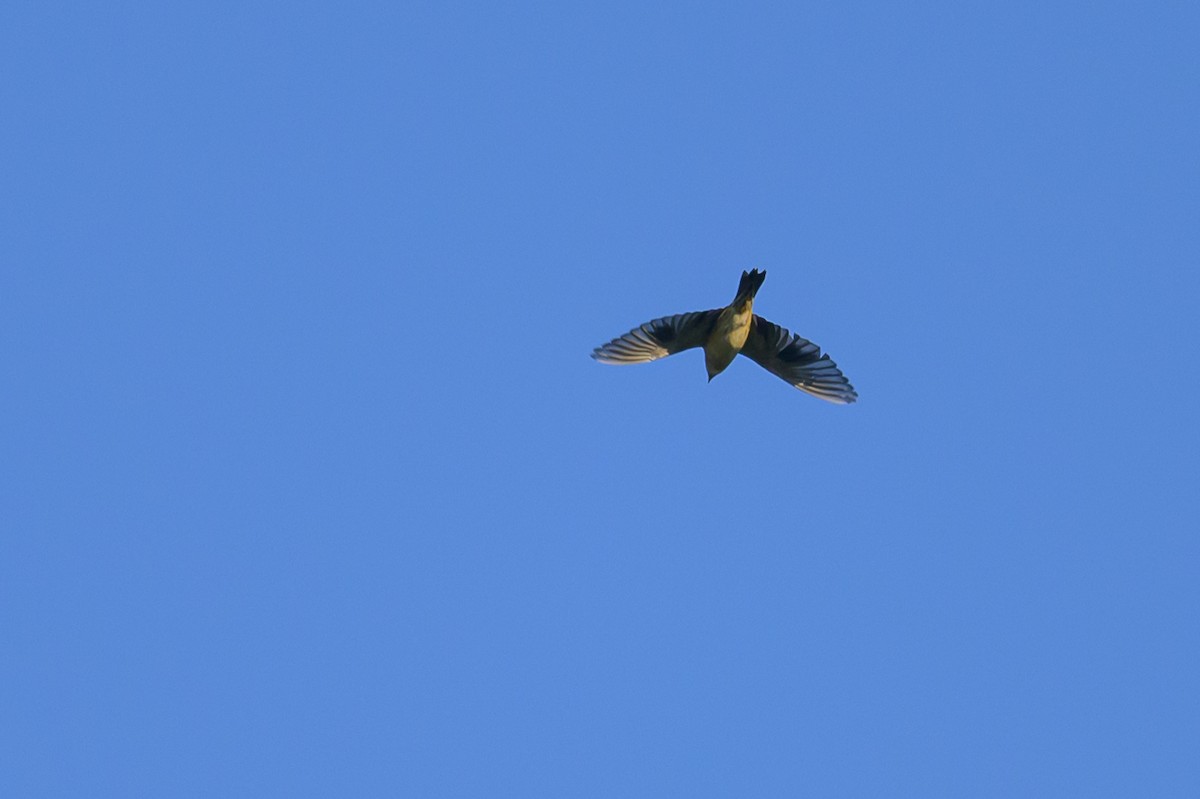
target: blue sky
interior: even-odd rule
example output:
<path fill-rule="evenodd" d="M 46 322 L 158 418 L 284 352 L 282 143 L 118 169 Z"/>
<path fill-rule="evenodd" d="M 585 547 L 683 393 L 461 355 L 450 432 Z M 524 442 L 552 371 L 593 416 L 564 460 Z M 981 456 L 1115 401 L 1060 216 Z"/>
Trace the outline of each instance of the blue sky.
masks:
<path fill-rule="evenodd" d="M 1200 789 L 1197 335 L 1200 253 L 1200 15 L 1190 3 L 925 3 L 843 4 L 209 4 L 200 6 L 35 4 L 0 11 L 1 195 L 0 355 L 6 379 L 0 563 L 2 794 L 16 796 L 1195 796 Z M 639 367 L 604 367 L 587 358 L 591 348 L 655 316 L 724 305 L 745 268 L 768 271 L 755 310 L 824 346 L 860 390 L 860 403 L 840 408 L 803 395 L 742 358 L 709 385 L 697 351 Z"/>

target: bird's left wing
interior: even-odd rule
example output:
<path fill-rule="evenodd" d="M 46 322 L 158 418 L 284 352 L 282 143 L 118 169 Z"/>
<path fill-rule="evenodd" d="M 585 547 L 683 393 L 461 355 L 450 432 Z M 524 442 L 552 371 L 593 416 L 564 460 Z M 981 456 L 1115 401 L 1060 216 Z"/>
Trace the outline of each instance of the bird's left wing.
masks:
<path fill-rule="evenodd" d="M 691 348 L 702 346 L 720 314 L 720 309 L 692 312 L 659 318 L 646 323 L 595 349 L 592 354 L 593 358 L 604 363 L 621 364 L 648 362 Z"/>
<path fill-rule="evenodd" d="M 855 403 L 857 393 L 834 361 L 815 344 L 754 314 L 750 332 L 741 353 L 792 385 L 814 396 L 838 404 Z"/>

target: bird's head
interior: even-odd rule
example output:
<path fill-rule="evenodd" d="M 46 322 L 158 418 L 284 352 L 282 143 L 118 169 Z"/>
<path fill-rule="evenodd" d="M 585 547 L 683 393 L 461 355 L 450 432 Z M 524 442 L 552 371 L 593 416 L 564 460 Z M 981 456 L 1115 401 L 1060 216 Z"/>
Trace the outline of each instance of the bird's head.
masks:
<path fill-rule="evenodd" d="M 711 357 L 706 352 L 705 364 L 707 376 L 707 381 L 710 382 L 719 374 L 724 371 L 726 365 Z"/>

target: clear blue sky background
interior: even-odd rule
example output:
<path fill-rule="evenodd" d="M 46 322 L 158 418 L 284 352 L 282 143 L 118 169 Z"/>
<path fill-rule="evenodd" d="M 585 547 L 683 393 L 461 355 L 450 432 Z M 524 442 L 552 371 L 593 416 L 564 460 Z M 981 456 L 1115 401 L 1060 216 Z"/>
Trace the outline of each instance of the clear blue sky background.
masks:
<path fill-rule="evenodd" d="M 1200 796 L 1197 298 L 1200 294 L 1200 12 L 1193 3 L 902 2 L 857 4 L 439 3 L 21 4 L 0 11 L 3 456 L 0 556 L 0 793 L 6 796 Z M 699 352 L 627 369 L 591 362 L 591 348 L 655 316 L 723 305 L 751 267 L 769 272 L 755 309 L 827 348 L 862 392 L 859 404 L 839 408 L 801 394 L 742 358 L 709 385 Z"/>

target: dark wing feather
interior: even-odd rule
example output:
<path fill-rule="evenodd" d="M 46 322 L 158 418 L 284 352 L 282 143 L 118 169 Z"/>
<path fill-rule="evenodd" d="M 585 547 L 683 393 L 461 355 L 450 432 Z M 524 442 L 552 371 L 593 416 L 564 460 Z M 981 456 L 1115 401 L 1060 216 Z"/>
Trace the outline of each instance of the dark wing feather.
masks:
<path fill-rule="evenodd" d="M 777 325 L 755 315 L 746 343 L 741 353 L 797 388 L 822 399 L 839 404 L 853 403 L 857 398 L 857 393 L 831 358 L 822 353 L 819 346 Z"/>
<path fill-rule="evenodd" d="M 646 323 L 595 349 L 592 354 L 593 358 L 604 363 L 621 364 L 648 362 L 688 349 L 703 345 L 720 313 L 718 309 L 698 312 L 692 312 L 659 318 Z"/>

